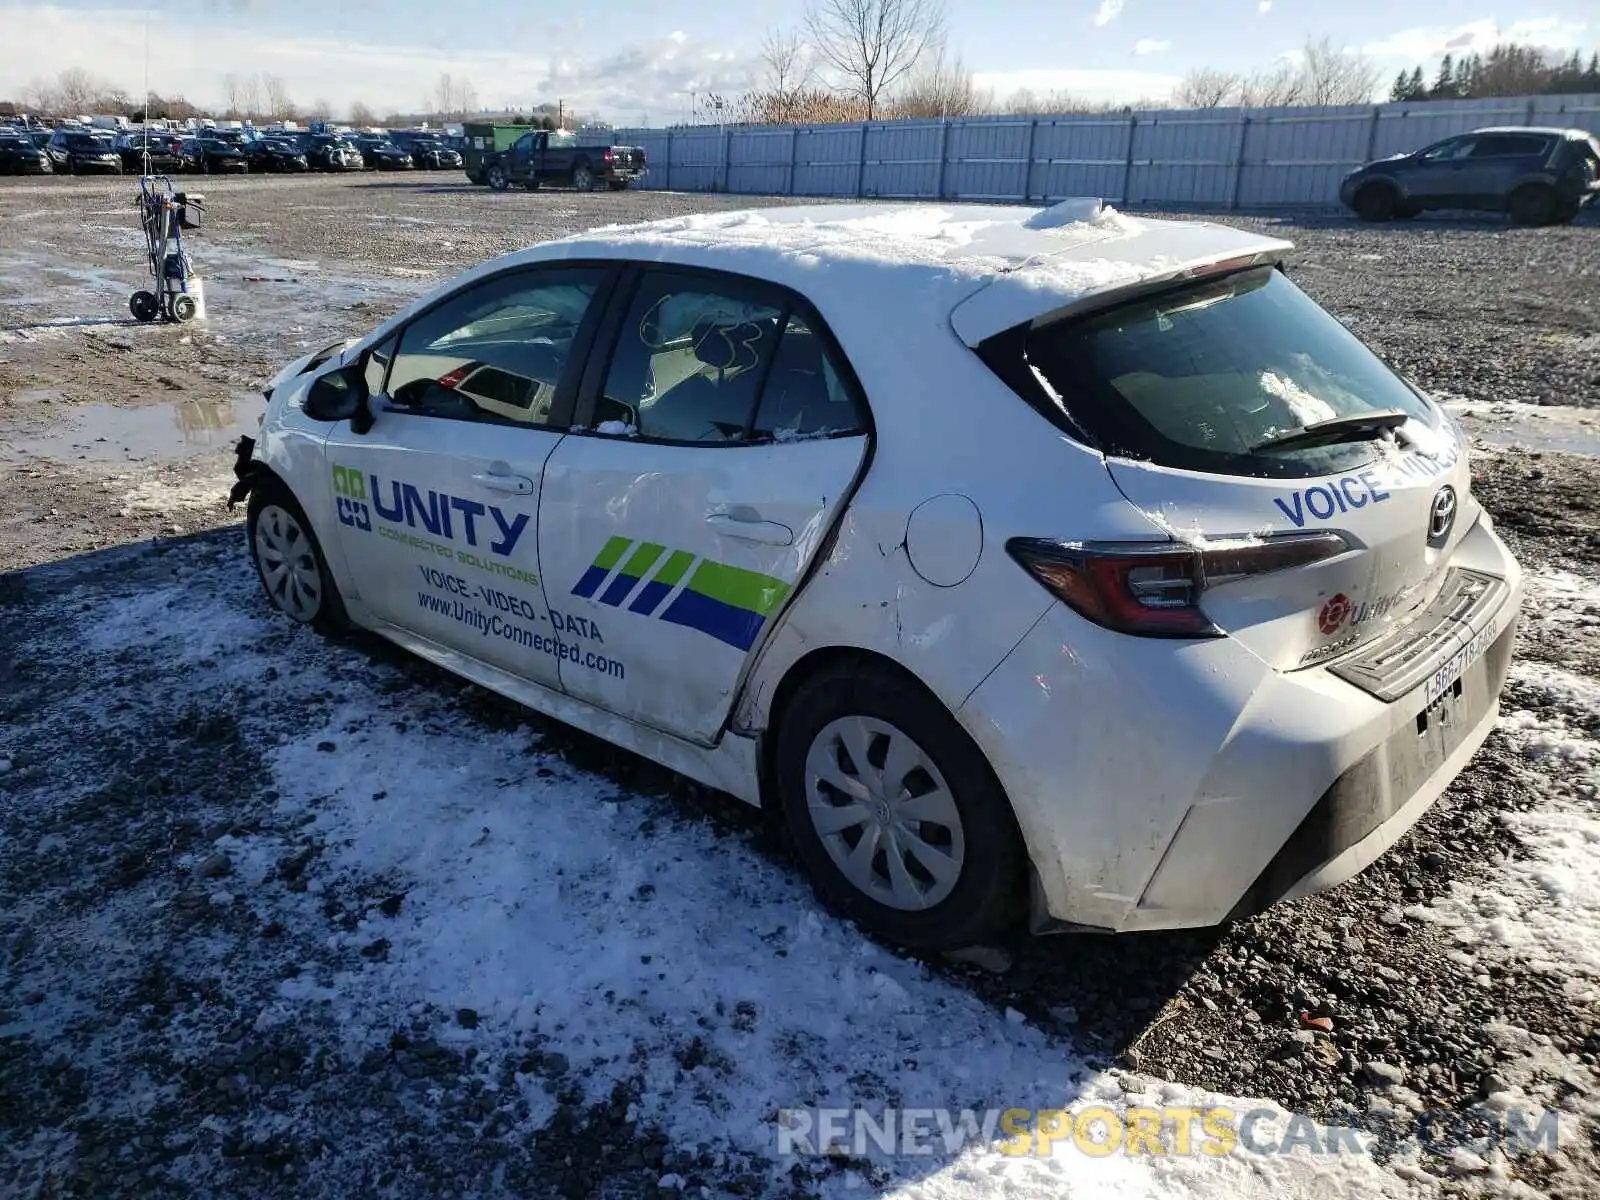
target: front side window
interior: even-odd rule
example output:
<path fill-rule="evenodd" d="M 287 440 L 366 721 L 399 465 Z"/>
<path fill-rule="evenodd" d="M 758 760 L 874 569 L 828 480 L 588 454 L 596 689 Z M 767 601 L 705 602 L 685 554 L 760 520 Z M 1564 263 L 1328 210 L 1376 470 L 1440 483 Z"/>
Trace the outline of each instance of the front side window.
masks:
<path fill-rule="evenodd" d="M 1447 161 L 1466 157 L 1472 155 L 1478 139 L 1470 138 L 1460 138 L 1444 142 L 1423 152 L 1422 158 L 1428 161 Z"/>
<path fill-rule="evenodd" d="M 533 273 L 519 272 L 477 285 L 419 317 L 403 331 L 389 374 L 387 393 L 392 408 L 436 417 L 540 425 L 547 423 L 555 393 L 570 358 L 572 345 L 603 275 L 596 269 L 576 268 Z"/>
<path fill-rule="evenodd" d="M 1041 376 L 1070 419 L 1108 453 L 1185 469 L 1241 475 L 1295 477 L 1346 471 L 1371 461 L 1377 452 L 1372 441 L 1266 447 L 1273 438 L 1328 420 L 1396 408 L 1429 426 L 1435 423 L 1427 403 L 1348 330 L 1274 268 L 1257 267 L 1122 305 L 1101 313 L 1044 325 L 1025 334 L 1025 367 Z"/>
<path fill-rule="evenodd" d="M 777 342 L 783 312 L 768 304 L 717 290 L 715 286 L 652 275 L 641 285 L 621 328 L 596 415 L 603 431 L 613 422 L 636 429 L 640 436 L 672 441 L 716 443 L 747 440 L 753 421 L 764 371 Z"/>

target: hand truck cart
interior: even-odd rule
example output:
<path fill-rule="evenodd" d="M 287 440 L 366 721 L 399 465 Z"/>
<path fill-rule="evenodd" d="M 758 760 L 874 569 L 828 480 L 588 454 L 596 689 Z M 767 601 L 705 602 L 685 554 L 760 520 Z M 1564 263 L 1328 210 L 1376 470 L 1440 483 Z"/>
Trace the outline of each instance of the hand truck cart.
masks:
<path fill-rule="evenodd" d="M 204 196 L 175 192 L 168 176 L 141 176 L 137 203 L 147 243 L 149 269 L 154 281 L 154 289 L 140 289 L 130 296 L 129 307 L 134 318 L 144 323 L 160 319 L 182 322 L 205 316 L 203 284 L 183 246 L 182 232 L 199 228 Z"/>

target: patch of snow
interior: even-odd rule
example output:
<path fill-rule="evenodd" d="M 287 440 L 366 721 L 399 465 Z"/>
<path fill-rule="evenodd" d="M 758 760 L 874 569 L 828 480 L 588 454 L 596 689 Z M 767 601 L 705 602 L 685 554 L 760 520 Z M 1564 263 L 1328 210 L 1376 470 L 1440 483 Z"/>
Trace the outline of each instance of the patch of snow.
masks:
<path fill-rule="evenodd" d="M 598 423 L 595 432 L 606 435 L 626 437 L 633 437 L 637 432 L 636 427 L 629 422 L 621 420 L 609 420 Z"/>

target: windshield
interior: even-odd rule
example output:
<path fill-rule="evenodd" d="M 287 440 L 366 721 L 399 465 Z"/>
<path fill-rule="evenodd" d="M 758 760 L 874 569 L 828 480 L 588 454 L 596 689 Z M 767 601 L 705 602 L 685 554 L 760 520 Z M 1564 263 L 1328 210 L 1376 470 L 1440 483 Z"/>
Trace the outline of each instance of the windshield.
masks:
<path fill-rule="evenodd" d="M 1273 267 L 1260 267 L 1119 306 L 1103 313 L 1052 323 L 1026 334 L 1025 362 L 1044 379 L 1068 416 L 1109 454 L 1186 469 L 1260 476 L 1308 476 L 1349 470 L 1372 460 L 1378 452 L 1371 438 L 1328 445 L 1261 449 L 1263 441 L 1321 422 L 1394 408 L 1430 426 L 1435 422 L 1427 403 L 1350 332 Z"/>
<path fill-rule="evenodd" d="M 110 139 L 97 137 L 85 134 L 66 135 L 65 141 L 68 145 L 75 148 L 109 151 L 114 148 Z"/>

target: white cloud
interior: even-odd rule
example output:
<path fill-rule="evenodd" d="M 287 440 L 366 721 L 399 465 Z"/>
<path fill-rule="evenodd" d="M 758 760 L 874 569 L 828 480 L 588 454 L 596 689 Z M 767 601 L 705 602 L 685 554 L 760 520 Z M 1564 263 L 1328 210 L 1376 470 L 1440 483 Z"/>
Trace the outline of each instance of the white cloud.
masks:
<path fill-rule="evenodd" d="M 1400 31 L 1363 47 L 1365 53 L 1376 58 L 1419 62 L 1444 55 L 1483 52 L 1497 44 L 1510 42 L 1551 50 L 1570 50 L 1584 45 L 1585 24 L 1552 17 L 1520 19 L 1507 25 L 1486 18 L 1454 26 L 1415 27 Z"/>
<path fill-rule="evenodd" d="M 496 44 L 509 47 L 523 43 L 536 49 L 445 49 L 430 45 L 342 40 L 320 35 L 273 36 L 231 14 L 245 4 L 218 5 L 216 16 L 164 22 L 150 42 L 150 86 L 161 95 L 181 94 L 203 107 L 219 103 L 225 73 L 280 75 L 299 106 L 324 98 L 339 112 L 358 99 L 380 112 L 417 110 L 443 73 L 473 85 L 482 103 L 495 108 L 564 100 L 568 108 L 630 124 L 646 113 L 653 124 L 667 124 L 687 111 L 689 91 L 741 92 L 753 84 L 760 66 L 754 53 L 736 53 L 701 42 L 678 30 L 655 40 L 620 45 L 577 29 L 533 22 L 503 31 Z M 49 5 L 21 5 L 6 9 L 0 48 L 0 79 L 11 92 L 32 79 L 50 79 L 69 67 L 79 67 L 137 95 L 144 73 L 144 17 L 128 9 L 68 10 Z"/>
<path fill-rule="evenodd" d="M 1101 0 L 1092 18 L 1093 22 L 1096 26 L 1105 26 L 1121 15 L 1124 7 L 1124 0 Z"/>
<path fill-rule="evenodd" d="M 1134 54 L 1141 56 L 1163 53 L 1172 47 L 1172 41 L 1145 38 L 1137 41 L 1134 48 Z"/>
<path fill-rule="evenodd" d="M 1119 102 L 1128 103 L 1144 99 L 1167 99 L 1180 79 L 1178 75 L 1151 71 L 1108 69 L 1056 69 L 1042 68 L 993 72 L 975 71 L 974 81 L 979 88 L 992 89 L 997 96 L 1005 97 L 1025 89 L 1038 94 L 1060 91 L 1091 101 Z"/>
<path fill-rule="evenodd" d="M 1257 8 L 1259 13 L 1264 14 L 1269 13 L 1273 6 L 1273 0 L 1258 0 Z"/>

